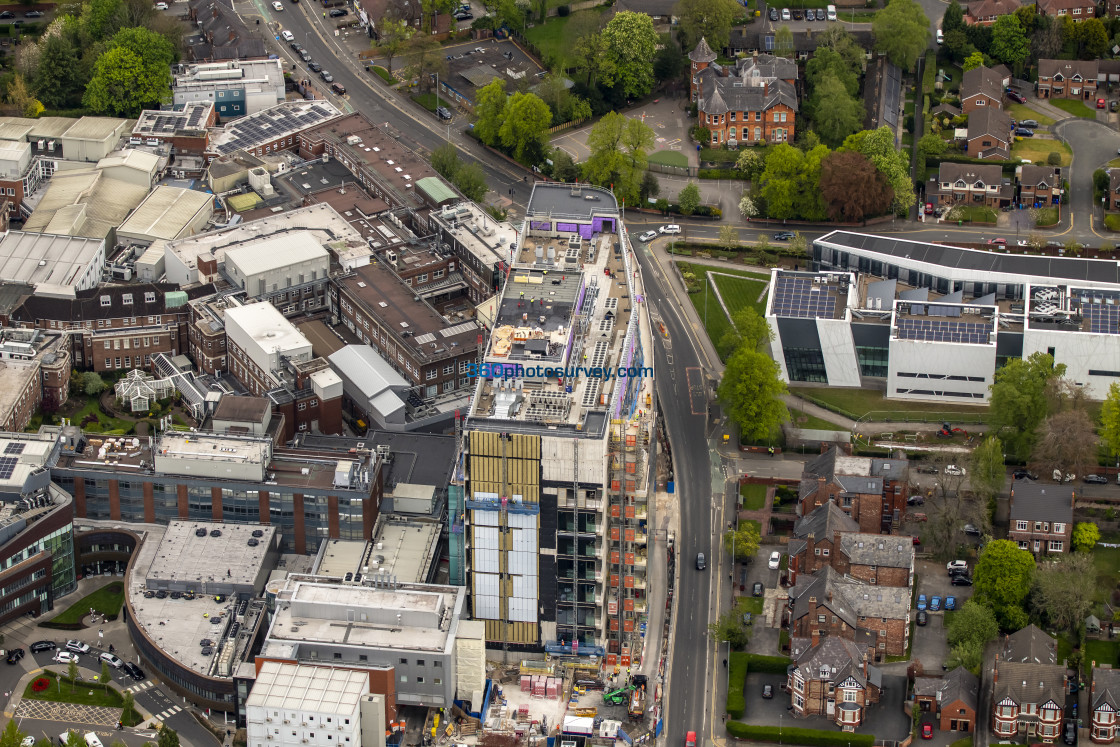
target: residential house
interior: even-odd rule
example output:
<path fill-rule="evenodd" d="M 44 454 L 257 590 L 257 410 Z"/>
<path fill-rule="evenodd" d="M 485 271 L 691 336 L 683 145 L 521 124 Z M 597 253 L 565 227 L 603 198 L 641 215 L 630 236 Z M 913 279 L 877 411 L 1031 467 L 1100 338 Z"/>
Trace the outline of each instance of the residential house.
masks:
<path fill-rule="evenodd" d="M 715 64 L 716 54 L 702 38 L 689 57 L 691 62 L 690 96 L 697 105 L 700 125 L 711 130 L 711 146 L 793 141 L 795 135 L 796 117 L 799 106 L 795 85 L 798 78 L 797 63 L 791 60 L 766 54 L 738 60 L 733 67 Z"/>
<path fill-rule="evenodd" d="M 991 724 L 998 740 L 1020 737 L 1052 744 L 1060 735 L 1066 688 L 1066 667 L 1057 663 L 1056 641 L 1033 625 L 1005 637 L 1003 646 L 999 648 L 991 668 L 993 687 Z"/>
<path fill-rule="evenodd" d="M 961 115 L 962 111 L 961 109 L 951 104 L 945 103 L 940 103 L 931 110 L 931 115 L 945 114 L 952 118 L 954 118 Z"/>
<path fill-rule="evenodd" d="M 1031 205 L 1040 203 L 1044 205 L 1056 204 L 1060 202 L 1062 188 L 1061 169 L 1055 166 L 1027 164 L 1020 168 L 1019 178 L 1020 202 L 1024 204 Z"/>
<path fill-rule="evenodd" d="M 980 108 L 995 109 L 1001 109 L 1003 98 L 1003 84 L 996 70 L 982 66 L 964 72 L 961 81 L 960 91 L 962 111 L 970 114 Z"/>
<path fill-rule="evenodd" d="M 869 656 L 867 650 L 848 640 L 833 637 L 821 638 L 815 634 L 810 638 L 795 638 L 791 640 L 792 664 L 788 669 L 786 690 L 790 695 L 792 711 L 796 717 L 824 716 L 833 721 L 844 731 L 853 731 L 863 723 L 868 707 L 879 702 L 882 683 L 882 671 L 868 663 Z"/>
<path fill-rule="evenodd" d="M 790 583 L 796 585 L 798 573 L 813 574 L 829 566 L 842 575 L 883 586 L 908 587 L 912 584 L 914 560 L 914 545 L 909 537 L 861 533 L 857 523 L 831 501 L 815 509 L 809 515 L 798 520 L 788 547 Z"/>
<path fill-rule="evenodd" d="M 978 25 L 991 26 L 999 16 L 1012 14 L 1022 5 L 1021 0 L 980 0 L 969 3 L 965 9 L 964 16 L 964 23 L 971 25 Z"/>
<path fill-rule="evenodd" d="M 668 25 L 674 22 L 674 10 L 678 0 L 617 0 L 612 9 L 614 11 L 630 11 L 644 14 L 650 16 L 655 25 Z"/>
<path fill-rule="evenodd" d="M 1071 486 L 1037 483 L 1030 480 L 1014 480 L 1012 484 L 1010 496 L 1010 520 L 1008 539 L 1017 542 L 1020 548 L 1029 550 L 1036 554 L 1069 553 L 1073 522 L 1073 508 L 1075 492 Z"/>
<path fill-rule="evenodd" d="M 826 567 L 814 574 L 803 576 L 789 591 L 788 619 L 790 636 L 811 638 L 814 634 L 844 638 L 876 652 L 876 657 L 902 655 L 908 646 L 911 599 L 909 587 L 884 587 L 845 577 L 830 567 Z"/>
<path fill-rule="evenodd" d="M 932 714 L 937 718 L 939 730 L 943 732 L 954 731 L 971 732 L 977 724 L 976 713 L 979 701 L 979 679 L 963 667 L 959 666 L 943 676 L 919 676 L 915 678 L 913 690 L 916 702 L 921 711 Z"/>
<path fill-rule="evenodd" d="M 240 17 L 226 4 L 212 0 L 189 0 L 188 14 L 193 28 L 197 28 L 197 32 L 185 39 L 188 49 L 188 58 L 194 62 L 239 61 L 261 59 L 267 59 L 268 55 L 263 39 L 251 35 Z"/>
<path fill-rule="evenodd" d="M 799 488 L 798 514 L 804 517 L 826 502 L 834 502 L 858 523 L 861 531 L 866 533 L 889 532 L 905 512 L 908 490 L 908 461 L 900 460 L 849 456 L 835 447 L 806 463 Z"/>
<path fill-rule="evenodd" d="M 988 160 L 996 159 L 1003 160 L 1010 158 L 1010 148 L 1013 140 L 1011 119 L 1006 113 L 998 109 L 985 107 L 973 111 L 969 116 L 966 141 L 967 145 L 967 154 L 972 157 Z"/>
<path fill-rule="evenodd" d="M 1114 669 L 1109 665 L 1098 665 L 1094 661 L 1091 676 L 1090 705 L 1091 710 L 1090 735 L 1092 742 L 1100 744 L 1111 744 L 1116 740 L 1118 728 L 1117 715 L 1120 710 L 1120 670 Z"/>
<path fill-rule="evenodd" d="M 1120 169 L 1111 167 L 1108 171 L 1110 179 L 1110 185 L 1109 189 L 1110 197 L 1109 202 L 1111 210 L 1120 211 Z"/>
<path fill-rule="evenodd" d="M 1064 98 L 1084 100 L 1094 99 L 1097 91 L 1099 70 L 1097 60 L 1082 61 L 1039 59 L 1038 64 L 1038 72 L 1037 95 L 1041 98 Z"/>
<path fill-rule="evenodd" d="M 927 188 L 927 200 L 939 205 L 960 203 L 984 205 L 996 208 L 1009 203 L 1013 195 L 1013 186 L 1003 184 L 1002 169 L 998 164 L 986 165 L 943 162 L 940 164 L 936 187 Z"/>
<path fill-rule="evenodd" d="M 1054 17 L 1068 16 L 1075 21 L 1079 21 L 1094 18 L 1096 14 L 1096 3 L 1091 0 L 1037 0 L 1036 6 L 1038 14 Z"/>

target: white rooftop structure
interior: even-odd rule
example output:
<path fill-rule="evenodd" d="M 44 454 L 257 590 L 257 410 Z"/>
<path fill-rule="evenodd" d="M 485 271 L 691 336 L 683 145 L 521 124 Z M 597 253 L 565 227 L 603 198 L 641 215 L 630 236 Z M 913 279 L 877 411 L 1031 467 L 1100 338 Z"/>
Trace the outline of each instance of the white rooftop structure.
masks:
<path fill-rule="evenodd" d="M 303 361 L 312 359 L 312 345 L 292 322 L 288 321 L 278 309 L 270 303 L 261 302 L 244 306 L 228 308 L 225 313 L 225 323 L 228 340 L 243 350 L 260 370 L 266 372 L 276 372 L 282 370 L 282 359 Z"/>
<path fill-rule="evenodd" d="M 0 280 L 16 283 L 28 283 L 49 292 L 53 291 L 73 296 L 75 291 L 93 288 L 98 285 L 105 263 L 105 239 L 12 230 L 4 235 L 0 242 Z"/>
<path fill-rule="evenodd" d="M 262 708 L 266 710 L 313 712 L 317 714 L 334 714 L 341 717 L 351 716 L 358 711 L 362 696 L 369 694 L 370 680 L 368 673 L 347 669 L 266 661 L 262 664 L 246 703 L 247 708 Z"/>
<path fill-rule="evenodd" d="M 45 192 L 24 225 L 24 230 L 30 232 L 52 233 L 103 239 L 124 221 L 131 211 L 147 197 L 150 186 L 110 176 L 111 168 L 104 169 L 91 167 L 72 170 L 60 170 L 54 174 Z"/>
<path fill-rule="evenodd" d="M 0 433 L 0 492 L 11 493 L 22 492 L 29 477 L 49 462 L 55 456 L 56 432 L 42 433 Z"/>
<path fill-rule="evenodd" d="M 368 345 L 347 345 L 329 356 L 330 365 L 341 377 L 347 394 L 372 416 L 380 420 L 382 425 L 390 423 L 403 423 L 405 416 L 404 402 L 397 394 L 407 390 L 410 385 L 391 365 Z"/>
<path fill-rule="evenodd" d="M 118 237 L 152 242 L 159 239 L 172 240 L 188 236 L 203 230 L 213 211 L 213 195 L 197 191 L 159 184 L 118 229 Z"/>
<path fill-rule="evenodd" d="M 268 438 L 247 436 L 231 436 L 200 432 L 165 431 L 157 442 L 154 458 L 157 473 L 176 475 L 196 475 L 200 477 L 219 477 L 257 481 L 263 480 L 266 468 L 272 456 L 272 443 Z"/>
<path fill-rule="evenodd" d="M 226 255 L 227 266 L 234 262 L 244 275 L 254 275 L 281 266 L 312 260 L 329 258 L 329 254 L 321 245 L 312 231 L 299 231 L 279 234 L 272 237 L 227 250 Z"/>
<path fill-rule="evenodd" d="M 207 595 L 260 592 L 272 567 L 266 568 L 266 560 L 277 552 L 276 527 L 268 525 L 253 525 L 176 520 L 169 523 L 156 556 L 147 571 L 145 581 L 147 588 L 152 590 L 189 591 Z"/>

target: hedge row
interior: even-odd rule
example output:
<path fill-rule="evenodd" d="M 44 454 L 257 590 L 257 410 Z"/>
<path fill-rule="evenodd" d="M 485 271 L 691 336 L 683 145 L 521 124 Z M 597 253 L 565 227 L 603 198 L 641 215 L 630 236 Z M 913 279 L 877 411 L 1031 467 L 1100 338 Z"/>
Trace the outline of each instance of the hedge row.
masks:
<path fill-rule="evenodd" d="M 752 741 L 772 743 L 807 745 L 823 747 L 832 747 L 844 742 L 852 747 L 872 747 L 875 743 L 875 736 L 870 734 L 841 733 L 836 731 L 828 731 L 789 727 L 763 726 L 747 724 L 737 721 L 728 721 L 727 726 L 728 733 L 737 738 Z"/>
<path fill-rule="evenodd" d="M 745 712 L 745 688 L 748 669 L 748 660 L 750 655 L 744 652 L 732 652 L 729 658 L 729 681 L 726 705 L 726 711 L 731 719 L 741 719 Z"/>
<path fill-rule="evenodd" d="M 702 179 L 717 179 L 740 180 L 744 178 L 741 172 L 736 169 L 723 168 L 715 169 L 717 168 L 707 169 L 702 168 L 698 170 L 698 177 Z"/>

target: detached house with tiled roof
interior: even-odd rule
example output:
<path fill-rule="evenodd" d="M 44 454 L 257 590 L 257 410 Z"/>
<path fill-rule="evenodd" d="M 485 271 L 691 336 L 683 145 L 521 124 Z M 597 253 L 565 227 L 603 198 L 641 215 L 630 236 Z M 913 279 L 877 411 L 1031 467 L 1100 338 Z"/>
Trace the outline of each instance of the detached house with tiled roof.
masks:
<path fill-rule="evenodd" d="M 751 145 L 761 142 L 777 143 L 792 141 L 795 135 L 796 117 L 799 107 L 796 88 L 798 69 L 794 61 L 765 54 L 739 60 L 732 67 L 715 63 L 717 55 L 702 38 L 690 55 L 690 100 L 697 105 L 699 124 L 711 132 L 710 146 L 717 147 L 724 145 Z"/>
<path fill-rule="evenodd" d="M 911 600 L 909 588 L 873 585 L 853 578 L 846 578 L 829 566 L 813 574 L 803 576 L 789 591 L 788 621 L 790 637 L 834 636 L 853 641 L 863 648 L 874 650 L 879 656 L 898 656 L 904 653 L 908 644 Z"/>
<path fill-rule="evenodd" d="M 1082 61 L 1039 59 L 1038 67 L 1037 95 L 1041 98 L 1064 98 L 1086 100 L 1096 97 L 1098 81 L 1098 61 Z"/>
<path fill-rule="evenodd" d="M 1012 14 L 1022 5 L 1021 0 L 979 0 L 968 3 L 964 13 L 964 23 L 971 25 L 978 25 L 991 26 L 1000 16 Z"/>
<path fill-rule="evenodd" d="M 1019 180 L 1020 197 L 1019 202 L 1028 205 L 1040 204 L 1044 205 L 1057 204 L 1061 198 L 1062 187 L 1061 170 L 1057 166 L 1026 164 L 1020 167 Z"/>
<path fill-rule="evenodd" d="M 979 679 L 961 666 L 941 676 L 915 676 L 913 690 L 915 699 L 922 711 L 934 714 L 938 718 L 940 731 L 954 731 L 969 732 L 974 730 L 976 725 L 976 713 L 979 701 Z"/>
<path fill-rule="evenodd" d="M 1099 744 L 1110 744 L 1115 741 L 1118 731 L 1118 713 L 1120 713 L 1120 670 L 1114 669 L 1109 665 L 1098 666 L 1094 661 L 1091 676 L 1090 703 L 1091 712 L 1090 735 L 1092 742 Z"/>
<path fill-rule="evenodd" d="M 1075 21 L 1087 20 L 1096 16 L 1096 3 L 1092 0 L 1037 0 L 1036 6 L 1038 14 L 1053 17 L 1059 17 L 1066 16 Z"/>
<path fill-rule="evenodd" d="M 973 111 L 969 116 L 966 139 L 967 153 L 970 157 L 988 160 L 1006 160 L 1010 158 L 1010 147 L 1013 140 L 1011 119 L 1006 113 L 997 108 L 984 107 Z"/>
<path fill-rule="evenodd" d="M 838 448 L 834 447 L 806 463 L 799 486 L 798 512 L 803 518 L 827 502 L 833 502 L 854 519 L 863 533 L 889 532 L 905 512 L 908 489 L 908 460 L 848 456 Z"/>
<path fill-rule="evenodd" d="M 998 646 L 995 660 L 992 666 L 992 704 L 991 725 L 998 739 L 1022 737 L 1052 744 L 1060 735 L 1067 683 L 1065 666 L 1057 662 L 1056 641 L 1033 624 L 1005 638 L 1002 646 Z"/>
<path fill-rule="evenodd" d="M 967 114 L 981 108 L 994 109 L 1002 109 L 1003 93 L 1002 80 L 997 72 L 990 68 L 982 66 L 964 72 L 962 77 L 960 90 L 961 104 L 961 110 Z"/>
<path fill-rule="evenodd" d="M 830 502 L 819 507 L 807 516 L 798 520 L 788 546 L 790 583 L 796 585 L 799 573 L 812 574 L 828 566 L 842 575 L 882 586 L 908 587 L 912 584 L 914 564 L 914 547 L 910 538 L 903 536 L 861 533 L 857 523 L 834 503 Z"/>
<path fill-rule="evenodd" d="M 786 689 L 790 696 L 792 713 L 796 717 L 823 716 L 835 722 L 844 731 L 853 731 L 863 724 L 868 707 L 879 702 L 882 685 L 882 671 L 869 664 L 868 650 L 850 641 L 834 637 L 824 638 L 815 635 L 811 638 L 791 638 L 791 652 L 794 663 L 788 668 Z"/>
<path fill-rule="evenodd" d="M 1069 552 L 1071 548 L 1075 492 L 1071 486 L 1039 483 L 1028 480 L 1015 480 L 1012 484 L 1009 501 L 1010 505 L 1010 518 L 1008 539 L 1017 542 L 1019 547 L 1037 555 Z"/>

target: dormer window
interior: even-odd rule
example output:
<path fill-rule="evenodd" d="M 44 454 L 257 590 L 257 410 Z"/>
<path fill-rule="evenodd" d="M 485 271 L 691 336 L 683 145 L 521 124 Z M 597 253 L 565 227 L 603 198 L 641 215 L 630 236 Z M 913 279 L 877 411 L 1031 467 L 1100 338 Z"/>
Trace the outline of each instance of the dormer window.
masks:
<path fill-rule="evenodd" d="M 156 300 L 156 293 L 150 291 L 145 293 L 145 303 L 154 303 Z"/>
<path fill-rule="evenodd" d="M 111 297 L 107 295 L 102 295 L 100 298 L 100 307 L 111 307 Z"/>
<path fill-rule="evenodd" d="M 130 293 L 126 294 L 123 294 L 122 299 L 122 303 L 127 306 L 133 305 L 133 295 Z"/>

